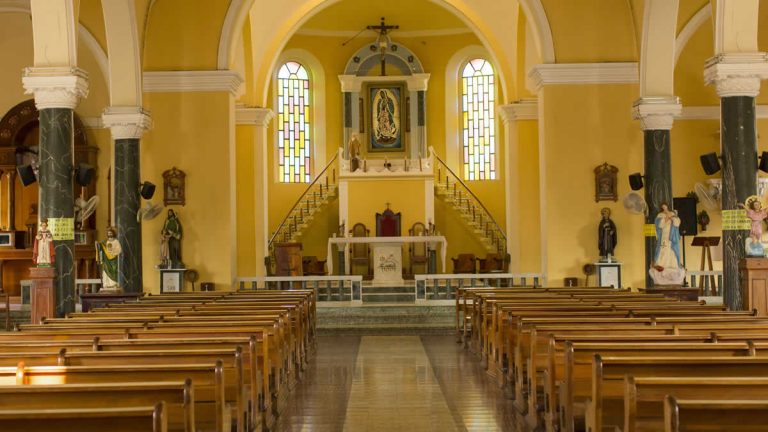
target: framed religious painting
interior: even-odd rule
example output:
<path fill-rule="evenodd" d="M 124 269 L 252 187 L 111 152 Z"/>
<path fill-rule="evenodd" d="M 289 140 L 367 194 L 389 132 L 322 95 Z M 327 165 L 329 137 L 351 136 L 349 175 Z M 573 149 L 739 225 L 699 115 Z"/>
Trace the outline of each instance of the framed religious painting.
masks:
<path fill-rule="evenodd" d="M 164 206 L 175 205 L 185 205 L 185 180 L 186 174 L 175 167 L 171 169 L 164 171 L 162 175 L 163 178 Z"/>
<path fill-rule="evenodd" d="M 618 201 L 618 191 L 617 178 L 618 168 L 614 166 L 610 165 L 607 162 L 594 168 L 595 180 L 595 202 L 604 201 Z"/>
<path fill-rule="evenodd" d="M 367 148 L 368 152 L 404 152 L 406 148 L 406 124 L 406 104 L 405 86 L 401 83 L 371 83 L 366 86 L 365 92 L 368 101 L 367 108 L 366 123 L 368 127 L 368 143 Z"/>

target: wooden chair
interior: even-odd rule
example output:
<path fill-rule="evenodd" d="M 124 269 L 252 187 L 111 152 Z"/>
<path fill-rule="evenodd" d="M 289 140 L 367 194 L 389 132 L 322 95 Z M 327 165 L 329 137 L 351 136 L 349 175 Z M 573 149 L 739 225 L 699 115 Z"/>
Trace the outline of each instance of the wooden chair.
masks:
<path fill-rule="evenodd" d="M 506 254 L 488 253 L 485 258 L 479 258 L 479 273 L 490 273 L 501 272 L 503 273 L 508 272 L 510 260 L 510 255 Z"/>
<path fill-rule="evenodd" d="M 369 276 L 372 270 L 371 265 L 370 246 L 366 243 L 354 243 L 350 245 L 350 273 L 355 275 L 355 266 L 365 266 L 366 270 L 363 274 L 365 276 Z M 363 223 L 356 223 L 350 232 L 353 237 L 369 237 L 370 231 Z"/>
<path fill-rule="evenodd" d="M 415 264 L 424 266 L 424 273 L 429 273 L 428 262 L 428 248 L 426 242 L 421 243 L 411 243 L 409 246 L 409 273 L 414 276 L 413 266 Z M 426 235 L 426 226 L 420 222 L 415 222 L 409 230 L 409 236 L 422 236 Z"/>
<path fill-rule="evenodd" d="M 465 254 L 459 254 L 457 258 L 451 258 L 453 262 L 453 274 L 466 273 L 473 274 L 477 273 L 476 258 L 474 254 L 469 253 Z"/>
<path fill-rule="evenodd" d="M 306 256 L 302 258 L 303 274 L 309 276 L 323 276 L 327 275 L 327 271 L 325 269 L 326 260 L 318 260 L 316 256 Z"/>

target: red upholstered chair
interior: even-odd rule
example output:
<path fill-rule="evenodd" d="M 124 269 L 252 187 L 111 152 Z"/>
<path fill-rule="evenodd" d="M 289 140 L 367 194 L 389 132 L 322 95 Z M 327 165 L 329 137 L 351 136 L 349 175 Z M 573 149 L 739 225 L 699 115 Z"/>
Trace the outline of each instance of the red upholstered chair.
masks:
<path fill-rule="evenodd" d="M 461 273 L 468 274 L 472 274 L 477 273 L 476 258 L 474 254 L 469 253 L 467 254 L 459 254 L 457 258 L 451 258 L 453 262 L 453 273 L 457 274 Z"/>
<path fill-rule="evenodd" d="M 376 213 L 376 237 L 396 237 L 401 235 L 401 214 L 399 213 L 395 214 L 391 209 L 387 208 L 383 213 Z"/>

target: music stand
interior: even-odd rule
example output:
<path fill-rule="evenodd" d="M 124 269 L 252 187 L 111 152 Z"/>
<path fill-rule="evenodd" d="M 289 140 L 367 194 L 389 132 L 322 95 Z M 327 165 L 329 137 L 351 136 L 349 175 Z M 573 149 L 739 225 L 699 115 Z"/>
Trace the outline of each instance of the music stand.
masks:
<path fill-rule="evenodd" d="M 702 247 L 700 266 L 700 271 L 705 271 L 705 259 L 709 271 L 713 271 L 713 266 L 710 246 L 718 246 L 720 241 L 720 237 L 714 236 L 713 237 L 697 236 L 692 240 L 692 246 Z M 715 289 L 715 279 L 714 275 L 710 275 L 710 289 Z"/>

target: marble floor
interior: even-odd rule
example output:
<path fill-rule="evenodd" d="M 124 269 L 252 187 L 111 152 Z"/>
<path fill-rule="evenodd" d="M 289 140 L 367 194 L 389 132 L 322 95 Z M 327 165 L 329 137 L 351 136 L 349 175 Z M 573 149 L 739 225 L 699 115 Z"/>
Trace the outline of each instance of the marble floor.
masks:
<path fill-rule="evenodd" d="M 388 431 L 406 432 L 415 431 L 515 431 L 514 408 L 511 401 L 503 396 L 502 391 L 488 379 L 478 359 L 458 345 L 452 335 L 427 335 L 423 336 L 318 336 L 317 348 L 302 380 L 295 388 L 289 400 L 288 408 L 277 421 L 274 431 L 347 431 L 351 432 Z"/>

